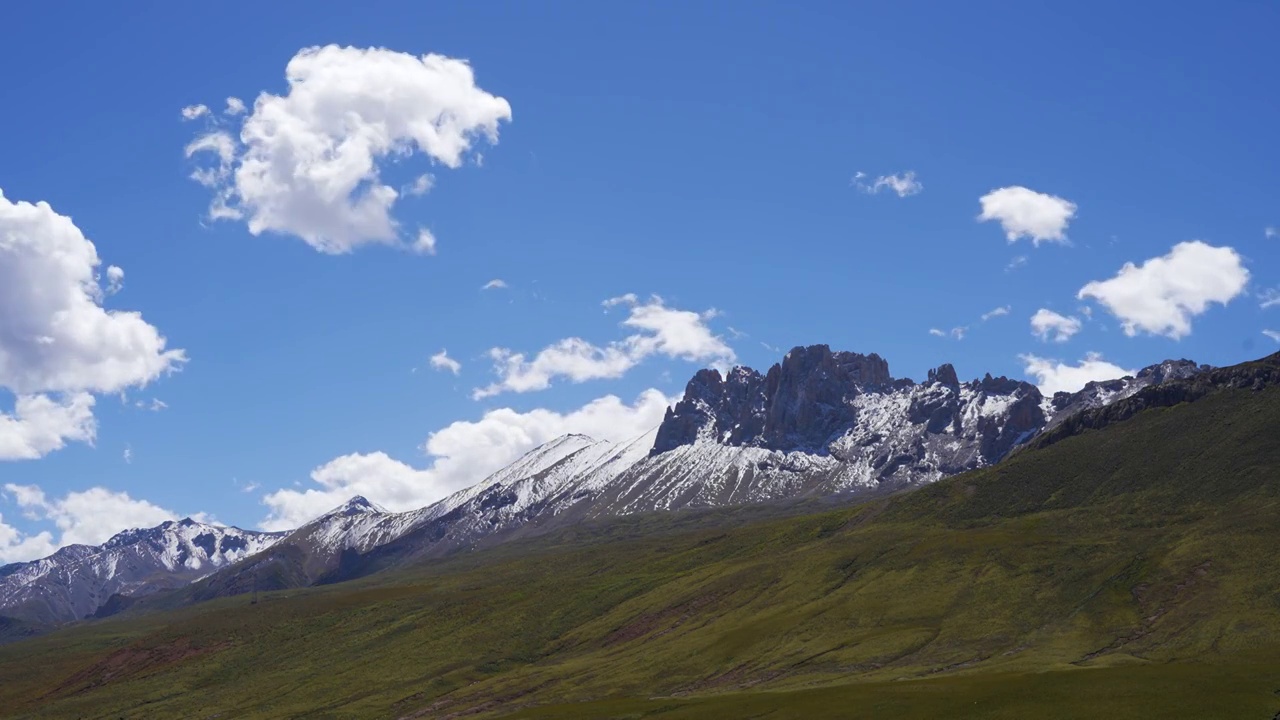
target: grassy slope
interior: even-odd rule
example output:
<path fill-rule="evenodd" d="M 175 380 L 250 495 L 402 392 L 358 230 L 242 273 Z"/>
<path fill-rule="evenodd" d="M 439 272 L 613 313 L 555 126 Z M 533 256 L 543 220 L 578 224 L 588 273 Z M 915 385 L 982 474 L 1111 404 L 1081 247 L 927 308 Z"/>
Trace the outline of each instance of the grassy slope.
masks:
<path fill-rule="evenodd" d="M 469 717 L 1049 718 L 1106 717 L 1272 718 L 1280 705 L 1280 562 L 1274 550 L 1280 537 L 1280 387 L 1260 392 L 1232 390 L 1183 406 L 1159 409 L 908 495 L 851 508 L 740 525 L 688 523 L 667 515 L 634 518 L 435 562 L 409 572 L 341 585 L 269 595 L 256 605 L 237 597 L 171 612 L 88 624 L 0 648 L 0 709 L 32 717 L 446 717 L 469 710 Z"/>

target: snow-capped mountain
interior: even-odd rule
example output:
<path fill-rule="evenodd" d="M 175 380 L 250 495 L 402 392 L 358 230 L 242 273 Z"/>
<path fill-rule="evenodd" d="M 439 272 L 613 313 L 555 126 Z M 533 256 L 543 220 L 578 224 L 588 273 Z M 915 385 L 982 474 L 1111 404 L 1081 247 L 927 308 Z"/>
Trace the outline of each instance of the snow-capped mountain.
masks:
<path fill-rule="evenodd" d="M 173 528 L 206 528 L 190 521 L 120 534 L 101 548 L 69 547 L 44 560 L 0 569 L 0 616 L 13 607 L 36 608 L 42 618 L 67 619 L 91 614 L 114 593 L 136 595 L 205 578 L 190 590 L 193 599 L 335 581 L 364 574 L 409 559 L 516 537 L 590 518 L 686 508 L 703 508 L 819 496 L 856 496 L 930 483 L 947 476 L 996 463 L 1013 449 L 1075 415 L 1105 407 L 1159 383 L 1191 377 L 1209 368 L 1185 360 L 1165 362 L 1123 379 L 1091 383 L 1079 392 L 1046 398 L 1030 383 L 992 376 L 961 383 L 952 365 L 940 365 L 921 383 L 893 377 L 884 358 L 815 346 L 795 348 L 765 374 L 746 368 L 698 371 L 659 427 L 625 442 L 598 441 L 583 435 L 567 435 L 548 442 L 472 486 L 419 510 L 393 514 L 359 496 L 282 537 L 222 528 L 173 532 Z M 132 564 L 120 572 L 125 547 Z"/>
<path fill-rule="evenodd" d="M 202 523 L 187 518 L 180 521 L 168 521 L 154 528 L 126 530 L 114 536 L 101 546 L 70 545 L 43 559 L 0 567 L 0 615 L 43 623 L 59 623 L 83 618 L 93 614 L 114 595 L 137 597 L 164 589 L 180 587 L 269 547 L 282 537 L 284 533 L 264 533 Z"/>
<path fill-rule="evenodd" d="M 1046 398 L 1031 383 L 988 376 L 962 384 L 950 364 L 931 371 L 924 382 L 893 378 L 880 356 L 831 351 L 822 345 L 794 349 L 766 374 L 736 367 L 723 377 L 717 370 L 700 370 L 658 428 L 625 442 L 597 441 L 582 435 L 567 435 L 549 442 L 473 486 L 422 509 L 388 514 L 359 497 L 298 530 L 268 555 L 283 556 L 287 547 L 304 549 L 307 582 L 342 579 L 406 558 L 432 554 L 596 517 L 830 495 L 852 496 L 919 485 L 995 462 L 1067 415 L 1120 400 L 1151 384 L 1187 377 L 1206 368 L 1187 361 L 1169 361 L 1143 370 L 1135 377 L 1087 385 L 1081 392 Z"/>

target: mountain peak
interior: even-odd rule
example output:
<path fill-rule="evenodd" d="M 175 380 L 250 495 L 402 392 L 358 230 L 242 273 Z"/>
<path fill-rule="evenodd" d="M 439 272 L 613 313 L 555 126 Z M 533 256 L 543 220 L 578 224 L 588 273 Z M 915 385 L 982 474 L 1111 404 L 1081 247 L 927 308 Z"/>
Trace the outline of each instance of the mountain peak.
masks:
<path fill-rule="evenodd" d="M 377 513 L 384 513 L 387 511 L 361 495 L 355 495 L 340 506 L 326 514 L 325 517 L 340 516 L 348 516 L 360 514 Z"/>

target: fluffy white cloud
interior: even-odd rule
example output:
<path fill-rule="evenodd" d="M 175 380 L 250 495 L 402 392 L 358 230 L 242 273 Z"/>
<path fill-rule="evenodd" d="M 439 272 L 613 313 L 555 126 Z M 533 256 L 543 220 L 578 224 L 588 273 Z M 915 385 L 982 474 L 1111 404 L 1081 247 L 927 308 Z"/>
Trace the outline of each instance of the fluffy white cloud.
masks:
<path fill-rule="evenodd" d="M 125 492 L 116 492 L 100 487 L 70 492 L 60 498 L 48 498 L 39 486 L 12 484 L 4 485 L 4 494 L 12 499 L 31 520 L 52 522 L 60 533 L 59 541 L 53 542 L 52 533 L 46 532 L 26 536 L 0 523 L 0 561 L 28 560 L 47 555 L 57 548 L 71 544 L 100 544 L 119 532 L 132 528 L 149 527 L 177 518 L 176 514 L 144 500 L 135 499 Z"/>
<path fill-rule="evenodd" d="M 123 289 L 124 270 L 118 266 L 112 265 L 107 267 L 106 276 L 108 283 L 106 291 L 108 295 L 114 295 Z"/>
<path fill-rule="evenodd" d="M 203 104 L 196 104 L 188 106 L 182 108 L 181 112 L 183 119 L 188 121 L 200 118 L 209 114 L 209 108 Z"/>
<path fill-rule="evenodd" d="M 239 98 L 234 96 L 226 98 L 226 107 L 223 114 L 230 116 L 235 116 L 240 115 L 246 112 L 246 104 Z"/>
<path fill-rule="evenodd" d="M 1011 306 L 1007 305 L 1006 306 L 998 307 L 986 313 L 982 314 L 981 320 L 985 322 L 993 318 L 1008 315 L 1011 311 Z"/>
<path fill-rule="evenodd" d="M 1019 186 L 1012 186 L 994 190 L 980 198 L 982 212 L 978 217 L 979 221 L 999 220 L 1010 243 L 1024 237 L 1030 238 L 1036 247 L 1042 242 L 1068 242 L 1065 231 L 1069 223 L 1075 216 L 1077 208 L 1076 204 L 1060 197 L 1038 192 Z"/>
<path fill-rule="evenodd" d="M 1263 330 L 1262 333 L 1269 338 L 1277 342 L 1280 342 L 1280 331 L 1268 330 Z"/>
<path fill-rule="evenodd" d="M 461 363 L 454 359 L 449 357 L 446 350 L 442 349 L 441 351 L 435 354 L 430 357 L 430 364 L 432 368 L 439 370 L 450 372 L 456 376 L 461 372 Z"/>
<path fill-rule="evenodd" d="M 1134 336 L 1142 332 L 1178 339 L 1191 333 L 1191 317 L 1204 313 L 1211 303 L 1225 304 L 1244 292 L 1250 276 L 1240 255 L 1231 247 L 1214 247 L 1198 240 L 1176 244 L 1168 254 L 1148 260 L 1139 266 L 1127 262 L 1113 279 L 1088 283 L 1077 294 L 1078 299 L 1092 298 L 1098 301 L 1120 320 L 1126 335 Z"/>
<path fill-rule="evenodd" d="M 482 290 L 501 289 L 505 289 L 509 286 L 504 280 L 496 278 L 489 281 L 481 287 Z"/>
<path fill-rule="evenodd" d="M 1030 322 L 1033 335 L 1044 341 L 1049 341 L 1051 334 L 1053 342 L 1065 342 L 1080 331 L 1083 325 L 1079 318 L 1072 316 L 1065 316 L 1050 310 L 1041 308 L 1032 317 Z"/>
<path fill-rule="evenodd" d="M 853 183 L 858 189 L 869 194 L 876 194 L 887 189 L 901 197 L 906 197 L 920 193 L 923 189 L 923 185 L 917 180 L 915 171 L 908 171 L 898 174 L 882 175 L 870 180 L 866 173 L 859 171 L 854 176 Z"/>
<path fill-rule="evenodd" d="M 0 412 L 0 460 L 38 459 L 51 452 L 63 448 L 67 442 L 92 442 L 96 434 L 96 423 L 93 413 L 94 397 L 87 393 L 73 393 L 56 400 L 47 395 L 17 395 L 13 414 Z"/>
<path fill-rule="evenodd" d="M 512 119 L 508 102 L 477 87 L 472 69 L 465 61 L 434 54 L 419 56 L 378 48 L 365 49 L 332 45 L 303 49 L 286 66 L 287 91 L 283 96 L 262 92 L 240 125 L 238 140 L 233 140 L 230 163 L 216 142 L 188 147 L 188 156 L 212 151 L 218 162 L 195 178 L 202 182 L 216 177 L 210 213 L 213 218 L 245 218 L 252 235 L 271 232 L 297 236 L 321 252 L 341 254 L 367 244 L 404 244 L 391 211 L 400 193 L 380 180 L 379 163 L 420 153 L 448 168 L 458 168 L 478 137 L 496 143 L 499 123 Z"/>
<path fill-rule="evenodd" d="M 562 377 L 574 382 L 620 377 L 641 362 L 654 355 L 719 365 L 729 365 L 737 358 L 734 352 L 705 322 L 716 315 L 714 310 L 699 313 L 666 307 L 661 297 L 654 296 L 642 304 L 633 293 L 603 301 L 606 308 L 625 305 L 630 307 L 629 316 L 620 325 L 639 331 L 621 340 L 602 347 L 576 337 L 563 339 L 543 349 L 531 360 L 506 348 L 492 348 L 488 354 L 494 361 L 498 381 L 473 392 L 473 398 L 481 399 L 505 392 L 528 392 L 546 389 L 554 379 Z"/>
<path fill-rule="evenodd" d="M 928 332 L 931 335 L 937 337 L 946 337 L 948 333 L 938 328 L 930 328 Z"/>
<path fill-rule="evenodd" d="M 91 393 L 114 393 L 145 385 L 185 362 L 185 352 L 166 348 L 166 339 L 137 313 L 104 309 L 101 304 L 105 294 L 96 270 L 101 264 L 96 248 L 67 217 L 58 214 L 46 203 L 9 202 L 0 190 L 0 388 L 16 395 L 13 413 L 0 412 L 0 458 L 34 458 L 61 447 L 67 441 L 91 441 L 94 434 Z M 124 271 L 112 265 L 106 271 L 109 287 L 123 282 Z"/>
<path fill-rule="evenodd" d="M 1057 392 L 1074 392 L 1083 388 L 1088 382 L 1115 379 L 1134 375 L 1135 371 L 1124 368 L 1104 360 L 1101 354 L 1091 351 L 1078 365 L 1071 365 L 1055 360 L 1043 358 L 1030 354 L 1020 355 L 1027 374 L 1034 377 L 1037 385 L 1044 395 L 1050 397 Z"/>
<path fill-rule="evenodd" d="M 425 469 L 416 469 L 381 452 L 345 455 L 320 466 L 310 474 L 315 486 L 301 490 L 282 489 L 263 497 L 270 513 L 260 526 L 271 531 L 296 527 L 359 494 L 395 512 L 419 508 L 478 482 L 538 446 L 567 433 L 582 433 L 600 440 L 623 441 L 636 437 L 659 425 L 669 404 L 675 401 L 654 388 L 642 394 L 631 405 L 610 394 L 565 414 L 541 408 L 521 413 L 507 407 L 486 412 L 479 421 L 457 421 L 430 435 L 423 448 L 431 459 Z"/>

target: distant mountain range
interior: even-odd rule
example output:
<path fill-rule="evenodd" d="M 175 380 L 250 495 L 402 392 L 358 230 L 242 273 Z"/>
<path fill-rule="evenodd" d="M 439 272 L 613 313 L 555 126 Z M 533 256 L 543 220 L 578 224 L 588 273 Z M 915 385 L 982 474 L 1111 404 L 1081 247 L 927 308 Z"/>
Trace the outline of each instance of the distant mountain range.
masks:
<path fill-rule="evenodd" d="M 723 375 L 715 370 L 699 370 L 658 428 L 622 443 L 569 434 L 545 444 L 473 486 L 417 511 L 392 514 L 359 496 L 290 533 L 260 533 L 185 521 L 121 533 L 100 547 L 70 546 L 43 560 L 0 567 L 0 616 L 50 624 L 113 612 L 158 591 L 184 587 L 189 600 L 338 581 L 362 575 L 414 558 L 438 555 L 560 527 L 585 519 L 637 513 L 823 497 L 851 498 L 909 488 L 996 463 L 1018 447 L 1081 416 L 1130 397 L 1152 386 L 1189 379 L 1210 369 L 1187 360 L 1166 361 L 1123 379 L 1091 383 L 1079 392 L 1046 397 L 1032 384 L 988 375 L 962 384 L 951 364 L 933 369 L 922 383 L 892 376 L 883 358 L 813 346 L 795 348 L 765 374 L 740 366 Z"/>

